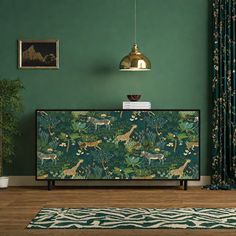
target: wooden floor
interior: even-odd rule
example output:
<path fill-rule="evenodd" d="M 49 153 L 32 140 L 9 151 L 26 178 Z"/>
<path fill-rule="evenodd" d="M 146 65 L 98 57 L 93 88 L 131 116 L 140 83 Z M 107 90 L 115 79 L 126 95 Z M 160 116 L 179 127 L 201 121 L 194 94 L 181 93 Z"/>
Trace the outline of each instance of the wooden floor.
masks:
<path fill-rule="evenodd" d="M 227 236 L 236 235 L 236 230 L 150 230 L 67 230 L 27 230 L 26 226 L 38 211 L 43 207 L 72 207 L 76 208 L 85 207 L 145 207 L 156 208 L 179 207 L 236 207 L 236 191 L 217 191 L 203 190 L 198 187 L 193 187 L 186 191 L 176 188 L 153 188 L 149 189 L 145 188 L 110 188 L 79 188 L 57 187 L 52 191 L 48 191 L 43 187 L 12 187 L 6 190 L 0 190 L 0 236 L 11 235 L 64 235 L 68 236 L 73 235 L 94 235 L 98 236 L 102 235 L 109 236 L 123 235 L 127 236 L 156 235 L 174 236 L 197 235 L 223 235 Z"/>

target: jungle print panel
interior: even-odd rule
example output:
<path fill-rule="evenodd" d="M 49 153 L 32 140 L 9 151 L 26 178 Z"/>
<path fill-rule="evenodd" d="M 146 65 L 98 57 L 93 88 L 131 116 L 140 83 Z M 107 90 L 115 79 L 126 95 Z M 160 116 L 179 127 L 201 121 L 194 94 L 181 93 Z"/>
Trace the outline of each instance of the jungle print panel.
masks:
<path fill-rule="evenodd" d="M 107 111 L 97 110 L 70 111 L 38 110 L 36 114 L 37 122 L 37 179 L 76 179 L 99 180 L 121 180 L 130 179 L 134 180 L 161 179 L 199 179 L 199 111 L 153 110 L 140 111 L 138 110 L 111 110 Z"/>

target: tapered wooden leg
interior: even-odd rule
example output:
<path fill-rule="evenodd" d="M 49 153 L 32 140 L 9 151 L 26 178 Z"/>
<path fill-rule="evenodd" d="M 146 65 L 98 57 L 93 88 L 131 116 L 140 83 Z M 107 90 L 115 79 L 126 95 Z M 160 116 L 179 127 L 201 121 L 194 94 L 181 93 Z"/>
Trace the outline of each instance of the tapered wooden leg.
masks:
<path fill-rule="evenodd" d="M 188 185 L 187 184 L 187 180 L 184 180 L 184 190 L 187 190 Z"/>
<path fill-rule="evenodd" d="M 180 180 L 180 186 L 183 186 L 183 180 Z"/>
<path fill-rule="evenodd" d="M 55 180 L 52 180 L 52 186 L 55 187 Z"/>
<path fill-rule="evenodd" d="M 48 180 L 48 191 L 52 190 L 52 181 Z"/>

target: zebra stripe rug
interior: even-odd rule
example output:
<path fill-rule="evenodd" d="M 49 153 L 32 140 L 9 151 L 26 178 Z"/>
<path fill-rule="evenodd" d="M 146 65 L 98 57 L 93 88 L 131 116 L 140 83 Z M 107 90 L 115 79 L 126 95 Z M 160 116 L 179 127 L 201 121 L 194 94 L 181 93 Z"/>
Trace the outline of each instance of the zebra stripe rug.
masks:
<path fill-rule="evenodd" d="M 79 209 L 71 208 L 43 208 L 35 217 L 27 227 L 29 229 L 221 229 L 236 229 L 236 208 L 167 208 L 163 209 L 145 208 L 77 208 Z"/>

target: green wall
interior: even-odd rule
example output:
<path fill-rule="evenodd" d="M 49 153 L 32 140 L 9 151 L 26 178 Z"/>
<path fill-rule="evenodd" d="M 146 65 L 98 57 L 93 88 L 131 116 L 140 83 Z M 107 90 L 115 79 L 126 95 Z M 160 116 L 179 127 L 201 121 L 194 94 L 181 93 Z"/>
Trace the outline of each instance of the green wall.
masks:
<path fill-rule="evenodd" d="M 25 109 L 21 122 L 22 136 L 17 139 L 17 155 L 12 165 L 4 169 L 6 174 L 15 175 L 34 175 L 34 157 L 34 109 L 42 108 L 121 108 L 122 101 L 126 99 L 126 94 L 137 93 L 143 94 L 143 100 L 152 101 L 152 108 L 201 108 L 201 175 L 209 175 L 208 160 L 209 155 L 208 128 L 209 84 L 209 18 L 208 0 L 137 0 L 137 37 L 140 49 L 149 57 L 152 63 L 152 72 L 119 72 L 118 67 L 120 59 L 129 52 L 132 45 L 133 33 L 133 0 L 127 0 L 0 0 L 0 28 L 1 32 L 0 41 L 0 76 L 11 79 L 18 77 L 22 78 L 25 88 L 23 94 Z M 17 39 L 60 39 L 60 70 L 17 70 Z"/>

